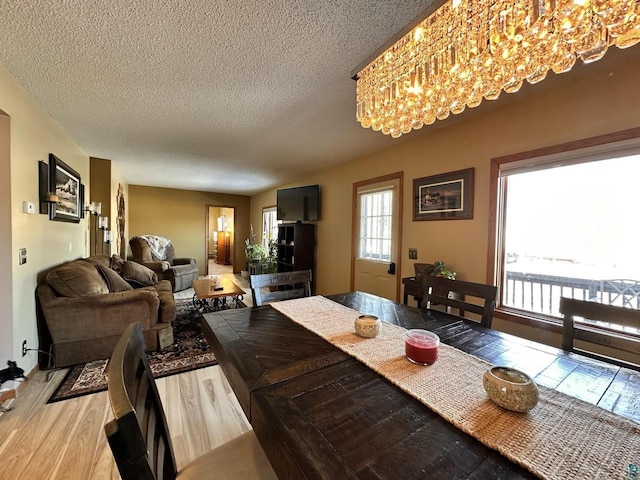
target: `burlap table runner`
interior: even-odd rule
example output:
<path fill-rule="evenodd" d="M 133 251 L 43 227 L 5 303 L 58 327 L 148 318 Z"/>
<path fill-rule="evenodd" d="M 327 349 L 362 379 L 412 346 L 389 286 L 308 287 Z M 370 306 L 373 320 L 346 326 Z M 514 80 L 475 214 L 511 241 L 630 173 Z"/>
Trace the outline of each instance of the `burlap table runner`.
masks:
<path fill-rule="evenodd" d="M 415 365 L 406 359 L 404 349 L 405 328 L 384 322 L 377 338 L 360 338 L 354 332 L 354 320 L 361 313 L 320 296 L 273 303 L 272 307 L 323 338 L 368 366 L 459 428 L 541 478 L 562 480 L 573 479 L 622 479 L 629 463 L 637 463 L 640 452 L 640 425 L 598 407 L 543 386 L 539 386 L 540 399 L 538 405 L 527 414 L 516 413 L 502 409 L 488 399 L 482 384 L 482 375 L 491 366 L 487 362 L 441 343 L 438 362 L 430 366 Z"/>

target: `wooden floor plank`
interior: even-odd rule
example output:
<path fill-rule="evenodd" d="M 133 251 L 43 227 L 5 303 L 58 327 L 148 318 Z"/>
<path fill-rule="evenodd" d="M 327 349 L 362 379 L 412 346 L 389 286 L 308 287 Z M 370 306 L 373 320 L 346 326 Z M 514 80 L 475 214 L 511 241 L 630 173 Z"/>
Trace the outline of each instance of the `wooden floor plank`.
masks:
<path fill-rule="evenodd" d="M 0 477 L 18 480 L 47 479 L 55 480 L 74 479 L 115 480 L 119 476 L 104 434 L 104 426 L 112 417 L 107 393 L 103 392 L 49 404 L 45 403 L 64 376 L 65 371 L 57 371 L 50 382 L 45 382 L 46 372 L 38 372 L 17 398 L 13 410 L 0 417 L 0 451 L 2 467 Z M 218 365 L 156 380 L 159 390 L 165 409 L 176 452 L 176 460 L 179 466 L 185 465 L 208 450 L 247 431 L 250 426 Z"/>

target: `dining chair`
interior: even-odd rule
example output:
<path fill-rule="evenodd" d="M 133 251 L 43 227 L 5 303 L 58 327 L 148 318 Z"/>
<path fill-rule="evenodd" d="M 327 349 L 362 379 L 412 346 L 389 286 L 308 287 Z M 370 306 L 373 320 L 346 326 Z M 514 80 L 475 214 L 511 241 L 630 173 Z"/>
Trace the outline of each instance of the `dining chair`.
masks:
<path fill-rule="evenodd" d="M 640 340 L 636 337 L 624 334 L 625 329 L 632 329 L 635 333 L 640 327 L 640 310 L 576 299 L 561 297 L 559 310 L 563 317 L 562 350 L 576 352 L 592 357 L 636 369 L 640 369 L 640 363 L 616 359 L 596 351 L 586 350 L 587 344 L 592 344 L 610 348 L 637 355 L 640 351 Z M 576 347 L 575 340 L 583 342 L 580 347 Z"/>
<path fill-rule="evenodd" d="M 252 430 L 210 451 L 177 471 L 173 448 L 164 411 L 144 351 L 144 339 L 139 321 L 129 325 L 119 340 L 112 355 L 109 368 L 108 392 L 114 419 L 105 425 L 105 432 L 122 480 L 171 480 L 178 479 L 185 480 L 211 478 L 228 480 L 251 479 L 275 480 L 277 477 Z"/>
<path fill-rule="evenodd" d="M 253 303 L 256 307 L 270 302 L 311 296 L 311 288 L 312 274 L 311 270 L 299 270 L 301 271 L 282 272 L 266 274 L 250 275 L 250 281 Z"/>
<path fill-rule="evenodd" d="M 429 309 L 433 305 L 445 305 L 448 311 L 452 308 L 458 309 L 460 316 L 468 318 L 467 311 L 480 316 L 480 323 L 487 328 L 491 328 L 498 290 L 496 286 L 458 280 L 454 280 L 428 275 L 422 275 L 423 292 L 423 307 Z"/>

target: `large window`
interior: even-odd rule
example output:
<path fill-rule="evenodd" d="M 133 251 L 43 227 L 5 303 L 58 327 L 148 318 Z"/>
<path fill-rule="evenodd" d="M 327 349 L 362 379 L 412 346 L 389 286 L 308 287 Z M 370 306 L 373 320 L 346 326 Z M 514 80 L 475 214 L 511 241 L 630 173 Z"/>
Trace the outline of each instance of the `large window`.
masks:
<path fill-rule="evenodd" d="M 582 299 L 640 309 L 640 256 L 638 252 L 640 226 L 637 212 L 640 201 L 640 147 L 636 141 L 619 143 L 500 163 L 498 175 L 498 208 L 496 276 L 500 289 L 499 307 L 532 317 L 559 318 L 559 300 L 562 296 Z"/>
<path fill-rule="evenodd" d="M 360 235 L 359 239 L 358 258 L 370 260 L 376 260 L 389 262 L 391 257 L 392 239 L 392 227 L 393 211 L 392 206 L 393 194 L 393 190 L 384 190 L 380 191 L 360 194 L 360 213 L 359 218 L 360 226 L 359 231 Z"/>

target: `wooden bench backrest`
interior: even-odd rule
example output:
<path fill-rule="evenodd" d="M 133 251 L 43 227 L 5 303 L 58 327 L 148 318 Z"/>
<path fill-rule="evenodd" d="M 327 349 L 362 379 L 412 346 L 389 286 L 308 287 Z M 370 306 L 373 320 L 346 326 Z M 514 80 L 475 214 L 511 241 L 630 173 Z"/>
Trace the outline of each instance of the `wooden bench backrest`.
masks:
<path fill-rule="evenodd" d="M 307 297 L 311 295 L 311 287 L 312 275 L 311 270 L 303 270 L 299 271 L 284 272 L 254 275 L 250 275 L 250 284 L 254 306 L 260 306 L 266 303 L 296 298 Z M 274 291 L 265 292 L 266 287 L 275 287 Z"/>
<path fill-rule="evenodd" d="M 563 297 L 560 298 L 560 312 L 563 316 L 563 327 L 562 348 L 567 351 L 578 351 L 582 353 L 587 353 L 591 356 L 600 357 L 610 361 L 610 357 L 575 348 L 574 341 L 578 340 L 636 354 L 640 354 L 640 340 L 617 333 L 615 328 L 605 330 L 583 322 L 576 323 L 576 316 L 589 321 L 604 322 L 611 326 L 623 328 L 628 327 L 636 329 L 640 328 L 640 310 Z M 638 365 L 627 362 L 616 362 L 636 369 Z"/>
<path fill-rule="evenodd" d="M 465 316 L 466 312 L 473 312 L 481 317 L 480 323 L 490 329 L 497 296 L 497 287 L 492 285 L 488 285 L 458 280 L 452 280 L 442 277 L 437 277 L 429 275 L 422 275 L 422 283 L 424 288 L 423 299 L 423 308 L 430 308 L 431 304 L 439 304 L 458 309 L 460 316 Z M 479 299 L 478 303 L 471 302 L 469 297 L 473 297 Z"/>

